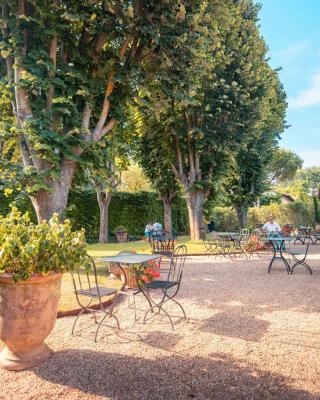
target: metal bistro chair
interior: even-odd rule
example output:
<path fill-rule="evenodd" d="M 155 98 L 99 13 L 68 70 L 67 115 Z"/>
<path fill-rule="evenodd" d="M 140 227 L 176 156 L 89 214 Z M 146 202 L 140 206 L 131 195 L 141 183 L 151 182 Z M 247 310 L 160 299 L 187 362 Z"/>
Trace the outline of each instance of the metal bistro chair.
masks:
<path fill-rule="evenodd" d="M 216 256 L 217 250 L 217 245 L 216 240 L 209 240 L 207 236 L 207 234 L 205 230 L 201 230 L 200 233 L 200 237 L 203 242 L 203 244 L 205 248 L 206 254 L 210 256 Z"/>
<path fill-rule="evenodd" d="M 236 239 L 236 249 L 240 250 L 241 251 L 240 256 L 243 254 L 245 255 L 247 259 L 249 259 L 249 255 L 251 255 L 251 254 L 247 252 L 246 247 L 248 243 L 250 237 L 250 233 L 249 229 L 241 229 L 239 235 Z"/>
<path fill-rule="evenodd" d="M 175 237 L 173 234 L 169 234 L 169 232 L 164 231 L 163 230 L 161 235 L 155 235 L 150 237 L 150 244 L 152 249 L 152 253 L 155 254 L 159 254 L 165 256 L 169 256 L 169 257 L 173 254 L 175 246 Z"/>
<path fill-rule="evenodd" d="M 88 261 L 85 268 L 78 267 L 75 271 L 71 271 L 74 288 L 77 301 L 81 309 L 73 324 L 72 330 L 72 334 L 74 334 L 76 324 L 81 315 L 88 312 L 94 314 L 94 320 L 97 325 L 94 342 L 96 342 L 100 328 L 106 318 L 115 319 L 118 331 L 120 330 L 119 322 L 114 313 L 115 307 L 120 294 L 124 289 L 126 284 L 126 280 L 124 271 L 122 271 L 122 284 L 120 289 L 109 287 L 99 285 L 96 267 L 94 260 L 90 256 L 86 256 Z M 112 300 L 106 304 L 103 301 L 103 297 L 114 296 Z M 103 315 L 99 323 L 96 315 L 99 311 Z M 95 304 L 91 304 L 95 301 Z"/>
<path fill-rule="evenodd" d="M 308 254 L 309 247 L 309 243 L 308 243 L 305 251 L 300 251 L 296 250 L 292 251 L 288 251 L 288 254 L 291 255 L 294 262 L 293 266 L 291 268 L 291 274 L 292 274 L 295 268 L 300 265 L 306 268 L 312 276 L 312 270 L 310 266 L 305 262 Z M 297 256 L 302 256 L 302 258 L 298 258 Z"/>
<path fill-rule="evenodd" d="M 233 254 L 235 250 L 235 242 L 229 238 L 225 237 L 219 237 L 219 236 L 214 238 L 214 242 L 217 248 L 218 253 L 216 254 L 221 256 L 220 259 L 222 260 L 223 258 L 233 260 L 234 257 L 235 259 L 235 255 Z"/>
<path fill-rule="evenodd" d="M 186 257 L 187 249 L 185 245 L 179 245 L 175 250 L 171 257 L 170 266 L 166 275 L 166 280 L 165 278 L 151 281 L 141 288 L 146 294 L 150 300 L 152 305 L 147 311 L 144 316 L 143 322 L 145 323 L 148 314 L 158 308 L 158 315 L 162 311 L 168 318 L 170 322 L 172 328 L 174 331 L 174 327 L 172 319 L 168 312 L 163 308 L 164 304 L 171 300 L 179 306 L 183 314 L 183 318 L 180 320 L 186 319 L 186 314 L 182 306 L 175 298 L 179 291 Z M 161 298 L 158 302 L 151 297 L 150 292 L 151 289 L 161 291 Z"/>

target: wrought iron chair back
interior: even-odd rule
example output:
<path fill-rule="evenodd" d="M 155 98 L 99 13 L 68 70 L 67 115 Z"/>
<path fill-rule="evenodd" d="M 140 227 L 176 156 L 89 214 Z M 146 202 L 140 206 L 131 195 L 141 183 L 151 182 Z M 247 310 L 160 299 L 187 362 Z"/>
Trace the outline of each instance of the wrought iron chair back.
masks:
<path fill-rule="evenodd" d="M 174 237 L 170 235 L 165 235 L 167 236 L 154 236 L 150 237 L 150 244 L 152 249 L 152 253 L 154 254 L 158 254 L 170 256 L 173 254 L 175 247 L 175 241 Z"/>
<path fill-rule="evenodd" d="M 187 249 L 185 245 L 180 245 L 175 250 L 171 257 L 170 265 L 166 277 L 154 280 L 147 284 L 141 288 L 148 300 L 151 307 L 146 312 L 143 321 L 145 324 L 147 316 L 150 311 L 153 315 L 157 315 L 153 312 L 158 308 L 158 313 L 163 312 L 169 319 L 172 329 L 174 329 L 173 321 L 168 311 L 163 308 L 163 305 L 170 301 L 174 302 L 178 306 L 179 306 L 183 314 L 183 319 L 186 319 L 186 314 L 182 306 L 175 298 L 179 290 L 187 253 Z M 158 290 L 162 292 L 161 300 L 156 300 L 151 297 L 150 289 L 154 290 Z"/>
<path fill-rule="evenodd" d="M 201 230 L 200 233 L 200 238 L 203 242 L 206 252 L 209 255 L 215 255 L 216 251 L 217 251 L 218 247 L 217 239 L 213 238 L 208 239 L 207 234 L 205 230 Z"/>
<path fill-rule="evenodd" d="M 177 282 L 180 284 L 183 272 L 183 270 L 186 258 L 187 251 L 187 247 L 185 245 L 181 245 L 177 247 L 172 255 L 169 269 L 168 274 L 168 279 L 167 277 L 168 282 Z"/>
<path fill-rule="evenodd" d="M 124 289 L 126 280 L 122 278 L 122 284 L 120 289 L 99 284 L 96 266 L 93 258 L 87 255 L 87 261 L 85 265 L 77 268 L 73 271 L 71 271 L 72 278 L 76 299 L 81 309 L 74 322 L 72 330 L 72 334 L 74 333 L 75 327 L 78 320 L 81 315 L 87 312 L 94 314 L 95 323 L 98 324 L 95 336 L 95 342 L 97 339 L 98 333 L 101 326 L 106 317 L 115 318 L 118 330 L 120 329 L 118 320 L 114 314 L 114 308 L 117 302 L 117 299 L 120 293 Z M 99 323 L 98 323 L 96 315 L 97 312 L 103 312 L 104 315 Z M 107 303 L 103 301 L 103 297 L 110 297 L 113 296 L 111 301 Z M 125 275 L 122 269 L 121 275 Z"/>
<path fill-rule="evenodd" d="M 249 229 L 245 228 L 240 230 L 240 235 L 241 239 L 244 238 L 242 239 L 247 239 L 249 237 L 250 233 Z"/>

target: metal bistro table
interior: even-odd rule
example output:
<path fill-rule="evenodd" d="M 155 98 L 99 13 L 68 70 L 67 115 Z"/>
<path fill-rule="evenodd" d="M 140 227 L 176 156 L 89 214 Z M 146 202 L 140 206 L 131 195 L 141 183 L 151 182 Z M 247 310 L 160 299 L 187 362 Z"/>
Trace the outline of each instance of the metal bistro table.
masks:
<path fill-rule="evenodd" d="M 288 274 L 290 274 L 290 266 L 288 262 L 283 253 L 286 250 L 283 250 L 284 244 L 286 242 L 290 242 L 296 239 L 293 237 L 281 237 L 277 238 L 269 237 L 268 238 L 264 238 L 260 239 L 262 241 L 271 243 L 273 250 L 273 256 L 269 264 L 268 271 L 269 274 L 271 270 L 273 265 L 273 263 L 277 260 L 281 260 L 284 264 L 286 268 Z"/>
<path fill-rule="evenodd" d="M 225 258 L 230 257 L 228 258 L 233 259 L 234 256 L 233 253 L 236 249 L 239 239 L 240 235 L 239 232 L 217 232 L 215 231 L 210 233 L 210 236 L 208 234 L 208 242 L 212 244 L 211 237 L 209 236 L 219 238 L 217 239 L 221 242 L 217 245 L 218 244 L 214 244 L 219 248 L 222 253 L 221 260 L 224 256 Z"/>
<path fill-rule="evenodd" d="M 100 257 L 99 256 L 99 260 L 103 262 L 114 263 L 118 265 L 124 264 L 130 266 L 139 264 L 141 265 L 149 261 L 155 260 L 160 258 L 161 260 L 161 255 L 157 254 L 150 254 L 128 253 L 123 253 L 112 256 Z M 151 309 L 152 307 L 151 302 L 146 293 L 141 288 L 137 279 L 138 287 L 136 288 L 125 288 L 132 296 L 134 307 L 134 316 L 135 318 L 134 323 L 137 319 L 136 316 L 136 312 L 135 301 L 134 296 L 139 293 L 142 293 L 148 302 Z"/>

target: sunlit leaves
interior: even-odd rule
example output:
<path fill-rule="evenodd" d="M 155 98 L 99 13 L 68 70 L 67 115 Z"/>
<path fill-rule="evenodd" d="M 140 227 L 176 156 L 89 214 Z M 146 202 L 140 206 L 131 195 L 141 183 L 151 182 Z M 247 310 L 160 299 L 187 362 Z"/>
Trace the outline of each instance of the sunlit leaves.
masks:
<path fill-rule="evenodd" d="M 27 279 L 32 273 L 48 274 L 50 272 L 64 272 L 79 266 L 85 262 L 86 252 L 86 243 L 83 231 L 76 232 L 72 232 L 70 220 L 61 225 L 56 214 L 49 222 L 43 221 L 39 226 L 32 223 L 28 214 L 23 215 L 14 207 L 7 217 L 0 217 L 0 272 L 8 272 L 13 274 L 13 279 L 16 281 Z"/>

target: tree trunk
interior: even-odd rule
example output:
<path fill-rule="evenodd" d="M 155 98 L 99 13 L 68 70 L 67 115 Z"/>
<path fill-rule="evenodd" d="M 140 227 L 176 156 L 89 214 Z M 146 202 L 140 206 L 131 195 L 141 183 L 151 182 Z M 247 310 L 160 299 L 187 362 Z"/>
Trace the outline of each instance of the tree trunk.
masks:
<path fill-rule="evenodd" d="M 40 189 L 34 196 L 30 196 L 31 201 L 36 212 L 38 223 L 40 223 L 44 220 L 48 221 L 56 212 L 61 220 L 63 217 L 63 213 L 67 206 L 68 198 L 76 168 L 76 164 L 74 161 L 65 159 L 62 165 L 60 178 L 53 180 L 47 180 L 47 184 L 50 188 L 50 190 Z"/>
<path fill-rule="evenodd" d="M 248 208 L 242 205 L 243 206 L 236 207 L 237 214 L 239 223 L 241 229 L 245 227 L 247 223 L 247 220 Z"/>
<path fill-rule="evenodd" d="M 165 229 L 168 233 L 172 234 L 172 217 L 171 202 L 164 198 L 162 198 L 164 210 L 164 223 Z"/>
<path fill-rule="evenodd" d="M 193 192 L 188 192 L 186 195 L 187 205 L 189 217 L 189 221 L 190 231 L 191 240 L 200 240 L 200 231 L 203 227 L 203 205 L 206 197 L 204 191 L 197 191 Z"/>
<path fill-rule="evenodd" d="M 47 221 L 52 218 L 52 217 L 56 212 L 61 220 L 62 219 L 64 210 L 66 209 L 69 194 L 69 190 L 62 191 L 55 188 L 50 191 L 42 190 L 38 192 L 36 196 L 30 196 L 31 200 L 37 216 L 38 224 L 45 220 Z M 61 186 L 56 184 L 52 186 Z"/>
<path fill-rule="evenodd" d="M 104 192 L 106 191 L 101 192 L 97 191 L 97 199 L 99 204 L 100 214 L 99 236 L 99 243 L 108 243 L 108 213 L 109 207 L 112 197 L 112 192 Z"/>

